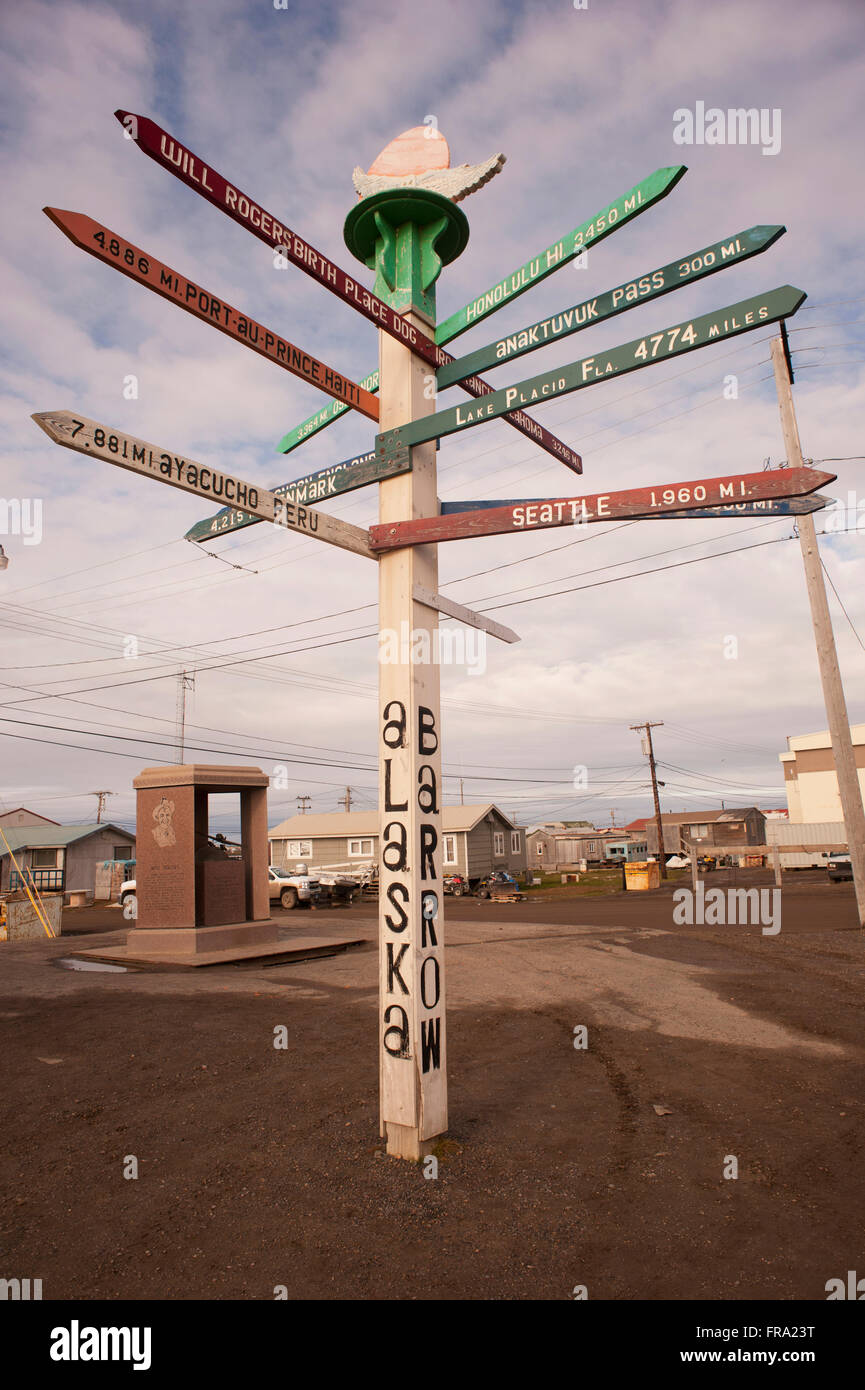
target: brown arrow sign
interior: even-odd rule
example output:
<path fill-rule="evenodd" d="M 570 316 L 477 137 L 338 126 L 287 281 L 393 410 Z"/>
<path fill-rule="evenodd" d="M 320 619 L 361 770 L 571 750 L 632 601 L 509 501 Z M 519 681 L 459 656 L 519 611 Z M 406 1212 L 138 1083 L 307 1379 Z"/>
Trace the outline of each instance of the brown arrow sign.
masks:
<path fill-rule="evenodd" d="M 379 420 L 379 405 L 376 397 L 352 381 L 187 278 L 84 214 L 48 207 L 42 210 L 75 245 L 232 338 L 373 420 Z"/>
<path fill-rule="evenodd" d="M 533 531 L 546 528 L 634 518 L 659 517 L 712 506 L 767 499 L 808 495 L 835 480 L 836 476 L 810 468 L 787 468 L 773 471 L 659 484 L 652 487 L 576 497 L 562 497 L 460 513 L 371 526 L 369 534 L 373 551 L 389 550 L 409 545 L 448 541 L 486 535 Z"/>
<path fill-rule="evenodd" d="M 270 247 L 280 250 L 286 259 L 436 368 L 454 362 L 455 358 L 440 347 L 401 314 L 361 284 L 221 175 L 148 117 L 120 109 L 114 113 L 128 135 L 144 153 Z M 520 409 L 506 415 L 507 422 L 575 472 L 582 473 L 581 456 Z M 490 393 L 494 388 L 474 374 L 459 383 L 474 398 Z"/>
<path fill-rule="evenodd" d="M 178 454 L 67 410 L 35 413 L 32 418 L 55 443 L 204 498 L 213 503 L 232 503 L 247 513 L 303 535 L 324 540 L 339 547 L 370 558 L 377 558 L 369 547 L 367 531 L 315 509 L 296 504 L 269 491 Z"/>

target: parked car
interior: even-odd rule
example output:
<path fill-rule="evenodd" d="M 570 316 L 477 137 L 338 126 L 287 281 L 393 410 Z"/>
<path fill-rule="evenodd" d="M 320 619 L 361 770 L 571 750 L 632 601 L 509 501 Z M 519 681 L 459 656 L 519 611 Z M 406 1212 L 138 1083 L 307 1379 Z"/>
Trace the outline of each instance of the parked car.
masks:
<path fill-rule="evenodd" d="M 321 894 L 321 887 L 319 881 L 309 876 L 305 864 L 298 864 L 294 874 L 272 865 L 268 867 L 269 896 L 271 902 L 278 901 L 284 909 L 293 910 L 301 903 L 310 905 L 318 900 Z"/>
<path fill-rule="evenodd" d="M 462 896 L 470 892 L 470 886 L 468 880 L 463 876 L 459 874 L 445 876 L 443 880 L 443 890 L 445 894 L 451 894 L 456 897 Z"/>
<path fill-rule="evenodd" d="M 478 881 L 475 890 L 477 896 L 489 899 L 494 892 L 515 892 L 519 890 L 519 884 L 515 877 L 506 871 L 498 870 L 486 875 Z"/>
<path fill-rule="evenodd" d="M 852 879 L 852 864 L 849 852 L 830 852 L 825 856 L 827 861 L 826 865 L 829 882 L 837 882 Z"/>

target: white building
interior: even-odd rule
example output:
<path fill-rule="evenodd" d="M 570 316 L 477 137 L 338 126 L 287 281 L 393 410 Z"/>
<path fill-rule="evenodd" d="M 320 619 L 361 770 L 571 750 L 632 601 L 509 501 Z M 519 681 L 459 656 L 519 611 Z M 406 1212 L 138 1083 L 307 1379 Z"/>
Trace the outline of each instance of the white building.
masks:
<path fill-rule="evenodd" d="M 779 755 L 783 767 L 790 822 L 798 824 L 843 821 L 838 784 L 828 730 L 817 733 L 787 737 L 788 751 Z M 861 791 L 865 798 L 865 724 L 850 726 Z"/>

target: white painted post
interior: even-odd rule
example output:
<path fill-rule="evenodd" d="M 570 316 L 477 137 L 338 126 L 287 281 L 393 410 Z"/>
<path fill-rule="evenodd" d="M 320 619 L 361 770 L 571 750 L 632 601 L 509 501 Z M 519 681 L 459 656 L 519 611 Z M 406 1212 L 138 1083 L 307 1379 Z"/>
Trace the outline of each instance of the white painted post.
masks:
<path fill-rule="evenodd" d="M 440 676 L 434 657 L 438 623 L 436 610 L 413 598 L 417 587 L 437 593 L 437 546 L 427 544 L 384 553 L 379 562 L 380 669 L 379 673 L 380 947 L 380 1058 L 381 1131 L 389 1154 L 416 1160 L 432 1150 L 434 1139 L 447 1130 L 442 861 Z M 434 391 L 425 391 L 432 369 L 392 337 L 380 331 L 380 431 L 384 431 L 435 411 Z M 436 445 L 431 441 L 412 449 L 412 471 L 379 484 L 381 523 L 437 514 Z M 418 314 L 408 315 L 417 326 L 428 331 L 428 326 Z"/>

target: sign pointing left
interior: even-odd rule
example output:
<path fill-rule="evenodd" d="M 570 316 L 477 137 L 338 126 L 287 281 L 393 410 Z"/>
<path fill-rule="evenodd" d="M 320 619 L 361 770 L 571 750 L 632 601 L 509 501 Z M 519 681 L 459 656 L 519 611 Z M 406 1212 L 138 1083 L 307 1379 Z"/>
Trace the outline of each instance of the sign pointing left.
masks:
<path fill-rule="evenodd" d="M 216 502 L 227 501 L 260 519 L 313 538 L 324 540 L 341 548 L 375 559 L 365 530 L 316 510 L 296 504 L 269 491 L 140 439 L 66 410 L 33 413 L 32 418 L 55 443 L 83 454 L 97 457 L 120 467 Z"/>
<path fill-rule="evenodd" d="M 376 421 L 379 417 L 379 405 L 375 396 L 292 343 L 267 328 L 84 214 L 47 207 L 42 210 L 76 246 L 165 298 L 290 372 Z"/>

